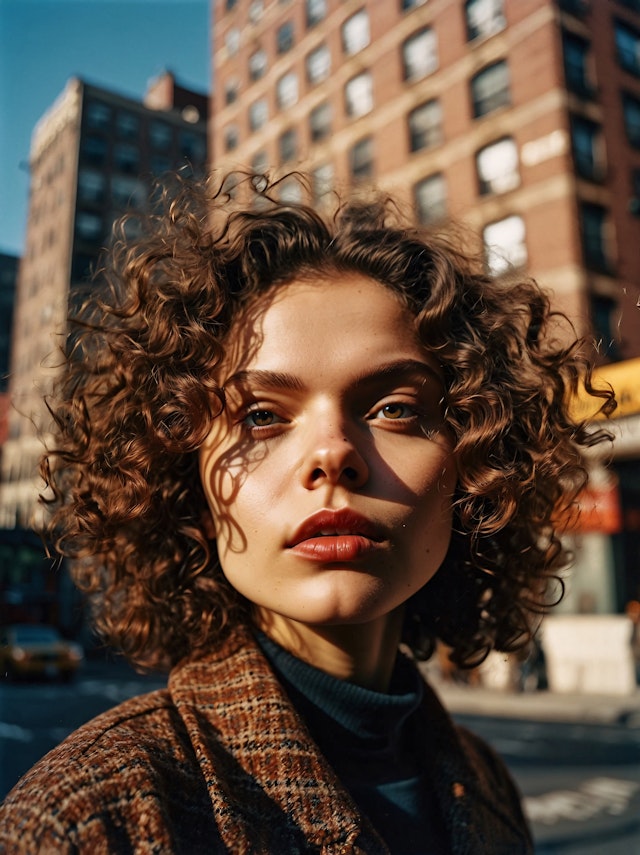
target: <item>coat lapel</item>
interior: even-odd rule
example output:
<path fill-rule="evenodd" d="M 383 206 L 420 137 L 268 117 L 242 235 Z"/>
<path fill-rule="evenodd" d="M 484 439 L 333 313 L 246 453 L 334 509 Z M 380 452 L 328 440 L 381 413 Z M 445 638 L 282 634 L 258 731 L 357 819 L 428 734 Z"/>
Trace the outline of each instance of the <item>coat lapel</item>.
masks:
<path fill-rule="evenodd" d="M 169 689 L 187 729 L 206 783 L 222 839 L 230 851 L 258 853 L 319 851 L 329 853 L 362 851 L 376 855 L 389 852 L 383 842 L 362 816 L 311 738 L 252 638 L 238 634 L 220 650 L 204 659 L 178 666 L 170 676 Z"/>

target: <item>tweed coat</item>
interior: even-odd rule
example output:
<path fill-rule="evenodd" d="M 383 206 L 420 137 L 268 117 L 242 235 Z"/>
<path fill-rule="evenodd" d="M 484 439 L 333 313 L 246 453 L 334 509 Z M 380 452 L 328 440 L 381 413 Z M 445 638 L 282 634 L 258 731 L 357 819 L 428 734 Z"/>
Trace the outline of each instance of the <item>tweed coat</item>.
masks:
<path fill-rule="evenodd" d="M 167 688 L 127 701 L 79 729 L 45 757 L 14 787 L 0 810 L 0 853 L 74 853 L 126 855 L 225 853 L 355 855 L 388 855 L 388 848 L 356 806 L 317 747 L 251 635 L 239 632 L 219 649 L 202 659 L 182 663 L 171 672 Z M 454 855 L 519 855 L 533 850 L 516 791 L 501 761 L 485 744 L 464 730 L 456 728 L 428 686 L 421 709 L 424 725 L 416 747 L 429 764 Z"/>

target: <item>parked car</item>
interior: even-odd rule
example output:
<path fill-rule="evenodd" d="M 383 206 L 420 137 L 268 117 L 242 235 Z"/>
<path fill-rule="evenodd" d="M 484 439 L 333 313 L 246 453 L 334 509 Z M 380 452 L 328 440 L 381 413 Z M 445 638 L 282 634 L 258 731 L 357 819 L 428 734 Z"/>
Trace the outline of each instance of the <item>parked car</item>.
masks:
<path fill-rule="evenodd" d="M 47 625 L 25 624 L 15 624 L 4 628 L 0 633 L 0 677 L 16 678 L 29 676 L 54 678 L 58 677 L 64 680 L 71 680 L 84 660 L 84 653 L 82 647 L 76 643 L 64 640 L 56 628 Z"/>

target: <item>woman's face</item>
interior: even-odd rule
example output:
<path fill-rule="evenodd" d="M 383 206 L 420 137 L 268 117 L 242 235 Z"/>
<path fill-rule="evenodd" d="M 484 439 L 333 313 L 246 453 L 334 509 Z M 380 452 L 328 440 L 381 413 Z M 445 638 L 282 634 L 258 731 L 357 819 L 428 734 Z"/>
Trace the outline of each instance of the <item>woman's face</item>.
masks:
<path fill-rule="evenodd" d="M 452 524 L 452 498 L 456 477 L 451 440 L 442 422 L 442 389 L 435 364 L 416 338 L 414 319 L 393 292 L 365 276 L 336 276 L 294 282 L 260 296 L 232 327 L 219 379 L 228 404 L 200 452 L 201 477 L 211 514 L 222 569 L 231 584 L 257 607 L 260 615 L 312 626 L 362 623 L 389 615 L 431 579 L 442 563 L 448 547 Z"/>

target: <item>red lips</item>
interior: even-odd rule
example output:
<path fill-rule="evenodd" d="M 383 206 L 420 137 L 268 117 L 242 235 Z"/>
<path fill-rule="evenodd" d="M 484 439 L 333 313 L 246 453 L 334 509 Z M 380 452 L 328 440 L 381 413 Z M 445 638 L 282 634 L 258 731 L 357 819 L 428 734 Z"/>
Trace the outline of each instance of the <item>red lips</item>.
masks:
<path fill-rule="evenodd" d="M 287 545 L 295 553 L 313 560 L 328 562 L 352 561 L 379 547 L 385 538 L 381 529 L 366 518 L 352 510 L 347 508 L 336 510 L 322 510 L 307 518 L 297 529 Z"/>

